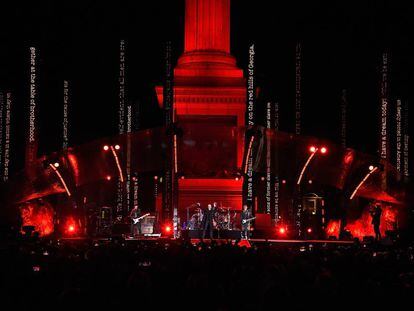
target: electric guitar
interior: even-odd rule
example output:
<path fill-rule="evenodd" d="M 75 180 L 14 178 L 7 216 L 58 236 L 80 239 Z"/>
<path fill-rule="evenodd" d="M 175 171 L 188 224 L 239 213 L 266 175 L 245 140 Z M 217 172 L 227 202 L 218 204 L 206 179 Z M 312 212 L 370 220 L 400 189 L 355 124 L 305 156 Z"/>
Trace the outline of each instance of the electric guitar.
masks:
<path fill-rule="evenodd" d="M 134 225 L 136 224 L 142 219 L 150 215 L 150 213 L 148 213 L 146 214 L 136 218 L 132 218 L 133 223 Z"/>
<path fill-rule="evenodd" d="M 251 221 L 255 219 L 257 217 L 251 217 L 253 218 L 244 219 L 242 220 L 242 224 L 244 224 Z"/>

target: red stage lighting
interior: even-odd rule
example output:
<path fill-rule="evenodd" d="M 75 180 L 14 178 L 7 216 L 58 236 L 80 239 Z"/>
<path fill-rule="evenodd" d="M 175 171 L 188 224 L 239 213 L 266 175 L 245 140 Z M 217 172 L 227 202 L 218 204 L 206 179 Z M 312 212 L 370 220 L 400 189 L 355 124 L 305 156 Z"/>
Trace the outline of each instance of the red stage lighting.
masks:
<path fill-rule="evenodd" d="M 65 231 L 66 235 L 73 235 L 77 233 L 77 228 L 76 223 L 74 219 L 75 218 L 69 217 L 65 224 Z"/>
<path fill-rule="evenodd" d="M 278 233 L 281 235 L 285 235 L 287 231 L 288 230 L 284 227 L 280 227 L 279 229 L 278 227 Z"/>
<path fill-rule="evenodd" d="M 111 180 L 111 176 L 109 175 L 107 175 L 106 178 L 106 180 L 110 181 Z"/>
<path fill-rule="evenodd" d="M 109 150 L 109 146 L 108 145 L 104 145 L 103 148 L 104 151 L 108 151 Z"/>
<path fill-rule="evenodd" d="M 165 235 L 170 235 L 172 231 L 172 229 L 171 225 L 167 224 L 169 225 L 165 225 L 163 229 Z"/>
<path fill-rule="evenodd" d="M 372 165 L 369 166 L 369 171 L 372 171 L 374 168 L 374 166 Z"/>
<path fill-rule="evenodd" d="M 308 233 L 312 233 L 312 228 L 308 228 L 307 231 Z"/>
<path fill-rule="evenodd" d="M 120 148 L 120 144 L 119 146 L 118 144 L 113 147 L 117 150 L 121 149 Z"/>
<path fill-rule="evenodd" d="M 311 153 L 313 153 L 317 151 L 317 148 L 315 146 L 311 146 L 309 149 Z"/>
<path fill-rule="evenodd" d="M 60 165 L 58 162 L 56 162 L 52 165 L 54 165 L 54 167 L 58 168 Z"/>
<path fill-rule="evenodd" d="M 327 149 L 326 147 L 322 147 L 320 150 L 322 154 L 326 154 L 328 150 Z"/>

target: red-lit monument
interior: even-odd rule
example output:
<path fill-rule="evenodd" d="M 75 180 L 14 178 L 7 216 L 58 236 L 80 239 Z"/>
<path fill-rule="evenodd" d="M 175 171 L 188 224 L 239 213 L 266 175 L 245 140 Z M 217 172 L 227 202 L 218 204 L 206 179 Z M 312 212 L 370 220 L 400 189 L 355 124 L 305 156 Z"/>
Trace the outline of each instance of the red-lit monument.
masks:
<path fill-rule="evenodd" d="M 184 178 L 180 178 L 178 191 L 179 207 L 183 208 L 195 202 L 200 202 L 204 203 L 216 201 L 221 205 L 239 209 L 242 202 L 242 180 L 224 169 L 229 167 L 240 168 L 242 162 L 243 144 L 243 137 L 237 133 L 237 128 L 245 125 L 246 90 L 242 69 L 237 67 L 236 60 L 230 53 L 230 0 L 186 0 L 185 23 L 185 37 L 184 52 L 179 59 L 174 71 L 174 104 L 177 120 L 184 131 L 191 139 L 194 148 L 186 148 L 185 137 L 179 153 L 181 168 Z M 157 87 L 159 105 L 163 104 L 163 96 L 162 87 Z M 227 163 L 220 163 L 221 159 Z"/>

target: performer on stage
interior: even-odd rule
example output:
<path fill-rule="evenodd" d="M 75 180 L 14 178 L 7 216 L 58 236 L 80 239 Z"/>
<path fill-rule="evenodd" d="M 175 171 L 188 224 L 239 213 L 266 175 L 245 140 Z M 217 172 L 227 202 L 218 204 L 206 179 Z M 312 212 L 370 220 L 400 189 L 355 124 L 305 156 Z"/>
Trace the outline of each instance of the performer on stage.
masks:
<path fill-rule="evenodd" d="M 241 215 L 241 228 L 242 226 L 241 237 L 243 239 L 248 239 L 249 237 L 249 229 L 250 221 L 252 217 L 251 213 L 247 205 L 245 204 L 244 203 L 243 208 Z"/>
<path fill-rule="evenodd" d="M 376 241 L 380 241 L 381 240 L 381 236 L 380 227 L 382 210 L 380 206 L 380 204 L 376 203 L 372 209 L 371 208 L 370 213 L 372 218 L 372 222 L 371 222 L 374 228 L 375 235 L 375 239 Z"/>
<path fill-rule="evenodd" d="M 203 228 L 202 239 L 206 238 L 205 237 L 206 231 L 209 230 L 209 233 L 210 239 L 213 239 L 213 225 L 214 215 L 214 211 L 211 204 L 208 204 L 207 208 L 204 212 L 203 214 L 202 227 Z"/>
<path fill-rule="evenodd" d="M 141 222 L 139 221 L 135 223 L 134 222 L 133 220 L 138 218 L 141 216 L 141 212 L 138 206 L 134 206 L 134 207 L 130 212 L 129 216 L 131 219 L 131 234 L 130 232 L 131 237 L 134 237 L 136 235 L 136 231 L 138 231 L 139 236 L 141 233 Z"/>

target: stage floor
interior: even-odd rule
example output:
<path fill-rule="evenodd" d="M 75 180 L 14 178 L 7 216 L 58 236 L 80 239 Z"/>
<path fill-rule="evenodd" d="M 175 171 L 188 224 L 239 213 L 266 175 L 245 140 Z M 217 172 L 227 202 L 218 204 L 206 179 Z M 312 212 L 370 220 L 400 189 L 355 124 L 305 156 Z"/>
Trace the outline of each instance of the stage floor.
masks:
<path fill-rule="evenodd" d="M 252 239 L 248 240 L 251 244 L 260 244 L 265 243 L 279 245 L 309 245 L 314 244 L 320 245 L 324 244 L 339 245 L 351 245 L 355 243 L 354 241 L 344 240 L 306 240 L 284 239 Z M 124 237 L 123 240 L 127 242 L 163 242 L 176 241 L 181 239 L 176 239 L 169 237 Z M 198 238 L 192 238 L 188 240 L 193 244 L 197 244 L 201 242 L 208 243 L 214 242 L 218 244 L 235 243 L 244 240 L 236 239 L 212 239 L 214 240 L 206 239 L 202 240 Z M 59 240 L 66 241 L 102 241 L 102 242 L 106 241 L 110 242 L 114 239 L 109 237 L 96 238 L 76 237 L 71 238 L 62 238 Z"/>

